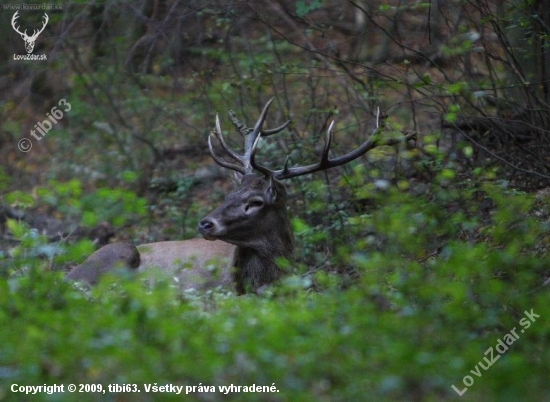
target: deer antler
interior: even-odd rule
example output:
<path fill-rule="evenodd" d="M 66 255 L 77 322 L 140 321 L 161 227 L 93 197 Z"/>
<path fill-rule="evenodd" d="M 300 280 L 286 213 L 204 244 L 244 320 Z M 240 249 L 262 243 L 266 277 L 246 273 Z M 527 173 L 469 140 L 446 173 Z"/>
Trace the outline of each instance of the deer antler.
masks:
<path fill-rule="evenodd" d="M 324 148 L 319 161 L 313 164 L 305 166 L 289 168 L 286 163 L 282 169 L 271 171 L 271 175 L 277 180 L 281 180 L 300 176 L 346 164 L 358 158 L 370 150 L 379 146 L 388 145 L 394 145 L 414 138 L 416 133 L 407 133 L 401 138 L 380 138 L 380 134 L 382 133 L 384 126 L 380 124 L 380 110 L 377 108 L 376 127 L 374 131 L 365 142 L 355 149 L 347 154 L 331 159 L 329 153 L 332 140 L 332 129 L 335 121 L 332 121 L 327 130 Z"/>
<path fill-rule="evenodd" d="M 254 163 L 254 155 L 259 139 L 263 136 L 269 136 L 280 132 L 290 124 L 290 120 L 278 127 L 272 129 L 262 130 L 270 106 L 274 98 L 271 98 L 266 104 L 253 128 L 248 128 L 245 124 L 238 120 L 233 112 L 229 113 L 234 125 L 245 139 L 244 154 L 239 154 L 230 148 L 224 140 L 218 115 L 216 115 L 216 125 L 215 130 L 211 132 L 208 141 L 210 153 L 213 159 L 220 165 L 243 174 L 253 173 L 254 170 L 258 170 L 266 174 L 261 167 L 259 169 Z M 214 149 L 212 142 L 212 137 L 216 138 L 223 151 L 235 161 L 240 165 L 227 161 L 223 156 L 218 155 Z"/>
<path fill-rule="evenodd" d="M 261 137 L 275 134 L 287 127 L 290 121 L 274 129 L 262 131 L 262 127 L 268 110 L 273 98 L 271 98 L 264 107 L 260 116 L 253 129 L 249 129 L 241 122 L 232 115 L 232 122 L 245 138 L 245 154 L 239 155 L 228 146 L 222 136 L 218 117 L 216 117 L 216 128 L 209 137 L 209 147 L 212 157 L 219 165 L 239 172 L 243 174 L 251 173 L 255 170 L 261 172 L 267 177 L 281 180 L 304 175 L 346 164 L 358 158 L 373 148 L 384 145 L 395 145 L 413 138 L 415 133 L 405 134 L 403 138 L 380 138 L 383 128 L 380 122 L 380 112 L 378 108 L 376 119 L 376 128 L 366 141 L 354 150 L 344 155 L 330 159 L 329 154 L 332 141 L 332 132 L 334 121 L 329 125 L 326 133 L 325 144 L 319 162 L 305 166 L 293 167 L 288 168 L 288 158 L 283 169 L 275 170 L 269 169 L 255 162 L 255 154 Z M 216 137 L 220 145 L 226 154 L 239 163 L 239 165 L 229 162 L 215 153 L 211 140 L 212 136 Z"/>

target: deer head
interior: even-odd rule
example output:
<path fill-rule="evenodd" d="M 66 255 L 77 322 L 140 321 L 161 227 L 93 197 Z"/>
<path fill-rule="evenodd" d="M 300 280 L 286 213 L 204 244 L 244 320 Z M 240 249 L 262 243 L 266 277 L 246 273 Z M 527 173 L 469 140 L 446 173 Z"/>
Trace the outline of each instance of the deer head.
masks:
<path fill-rule="evenodd" d="M 11 23 L 14 30 L 21 35 L 22 39 L 25 41 L 25 45 L 27 53 L 31 54 L 34 48 L 35 42 L 38 36 L 45 28 L 49 20 L 48 16 L 45 12 L 43 17 L 45 20 L 41 29 L 39 30 L 34 30 L 31 36 L 26 35 L 26 30 L 23 32 L 19 31 L 19 27 L 16 27 L 16 20 L 19 16 L 18 15 L 18 11 L 16 11 L 12 18 Z"/>
<path fill-rule="evenodd" d="M 286 191 L 283 185 L 270 175 L 256 176 L 257 167 L 254 162 L 254 156 L 260 137 L 274 134 L 286 128 L 290 121 L 274 129 L 261 132 L 272 98 L 265 106 L 255 126 L 251 129 L 237 119 L 234 114 L 230 112 L 233 123 L 240 132 L 244 138 L 245 146 L 244 154 L 240 155 L 227 146 L 223 137 L 218 116 L 216 116 L 216 127 L 209 137 L 208 143 L 210 152 L 214 160 L 220 165 L 235 171 L 241 179 L 240 187 L 227 195 L 226 199 L 216 210 L 200 221 L 199 226 L 200 233 L 207 239 L 212 240 L 219 239 L 243 247 L 250 247 L 261 250 L 271 247 L 262 237 L 278 228 L 285 231 L 289 225 L 286 210 Z M 228 161 L 216 153 L 212 141 L 213 137 L 217 139 L 227 155 L 233 159 L 237 164 Z"/>

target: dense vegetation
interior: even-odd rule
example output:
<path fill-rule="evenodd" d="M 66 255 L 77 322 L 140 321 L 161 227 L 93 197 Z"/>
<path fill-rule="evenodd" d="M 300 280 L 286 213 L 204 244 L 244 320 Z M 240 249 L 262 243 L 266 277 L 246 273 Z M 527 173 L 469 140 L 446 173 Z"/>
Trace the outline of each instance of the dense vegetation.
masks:
<path fill-rule="evenodd" d="M 549 393 L 549 277 L 550 208 L 548 150 L 550 83 L 549 17 L 542 1 L 257 1 L 114 1 L 65 3 L 60 10 L 46 9 L 50 21 L 37 40 L 34 54 L 48 54 L 47 62 L 14 60 L 12 54 L 24 53 L 23 41 L 10 25 L 14 10 L 2 10 L 0 60 L 0 400 L 265 400 L 272 401 L 427 400 L 546 400 Z M 314 162 L 329 121 L 336 120 L 334 155 L 347 152 L 370 135 L 380 106 L 387 136 L 415 132 L 415 141 L 396 147 L 377 148 L 351 165 L 286 182 L 297 243 L 296 261 L 280 261 L 289 274 L 263 295 L 236 296 L 224 290 L 179 293 L 168 277 L 152 282 L 117 270 L 92 290 L 65 282 L 64 273 L 102 244 L 119 240 L 141 242 L 195 237 L 198 220 L 219 203 L 230 186 L 230 175 L 214 166 L 207 153 L 206 138 L 218 113 L 231 144 L 239 144 L 226 113 L 232 109 L 252 124 L 268 97 L 276 96 L 267 124 L 274 126 L 292 118 L 290 129 L 261 144 L 259 159 L 271 167 Z M 64 385 L 63 394 L 23 396 L 21 386 L 47 386 Z M 41 26 L 43 12 L 21 10 L 18 22 L 23 27 Z M 50 113 L 59 119 L 39 140 L 31 132 Z M 89 384 L 84 393 L 67 391 L 70 384 Z M 153 387 L 182 387 L 183 396 Z M 17 149 L 22 137 L 31 140 L 32 149 Z"/>

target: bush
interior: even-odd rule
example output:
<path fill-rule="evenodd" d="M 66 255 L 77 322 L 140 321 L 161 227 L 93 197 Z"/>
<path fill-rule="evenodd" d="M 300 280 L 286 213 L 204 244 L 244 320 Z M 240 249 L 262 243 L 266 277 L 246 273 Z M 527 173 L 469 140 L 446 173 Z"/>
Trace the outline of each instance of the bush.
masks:
<path fill-rule="evenodd" d="M 548 368 L 548 334 L 545 322 L 550 314 L 547 289 L 542 284 L 549 261 L 535 254 L 547 235 L 547 225 L 534 219 L 532 212 L 538 204 L 531 197 L 490 184 L 474 188 L 465 184 L 463 189 L 437 194 L 437 185 L 425 197 L 398 191 L 384 191 L 375 196 L 382 207 L 347 223 L 346 232 L 356 235 L 368 229 L 367 239 L 351 245 L 334 240 L 337 251 L 327 269 L 314 271 L 302 276 L 281 281 L 267 296 L 233 297 L 219 291 L 179 294 L 168 281 L 159 281 L 153 287 L 144 285 L 139 278 L 109 277 L 88 293 L 69 286 L 59 273 L 44 271 L 39 264 L 29 265 L 25 275 L 11 275 L 0 280 L 0 398 L 8 400 L 20 395 L 11 392 L 11 385 L 100 384 L 106 393 L 63 393 L 62 400 L 127 400 L 135 395 L 109 393 L 108 384 L 136 384 L 141 391 L 140 400 L 155 400 L 159 395 L 145 392 L 145 384 L 197 387 L 185 397 L 191 400 L 219 400 L 222 386 L 275 386 L 278 392 L 268 393 L 229 392 L 229 400 L 447 400 L 458 397 L 453 385 L 469 400 L 500 399 L 542 400 L 549 390 L 544 373 Z M 355 271 L 355 280 L 342 282 L 333 269 L 344 264 Z M 500 355 L 497 343 L 513 330 L 519 337 Z M 478 197 L 490 199 L 492 208 L 486 212 Z M 182 400 L 178 394 L 162 394 L 163 398 Z M 38 394 L 32 400 L 51 400 L 47 394 Z"/>

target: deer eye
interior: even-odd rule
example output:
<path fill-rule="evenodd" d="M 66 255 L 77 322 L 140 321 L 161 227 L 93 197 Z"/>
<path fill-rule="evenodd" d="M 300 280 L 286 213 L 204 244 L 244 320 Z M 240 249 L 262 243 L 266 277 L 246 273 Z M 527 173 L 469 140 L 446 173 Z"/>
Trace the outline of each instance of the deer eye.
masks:
<path fill-rule="evenodd" d="M 254 198 L 249 200 L 248 200 L 245 206 L 245 212 L 247 212 L 251 209 L 258 209 L 264 206 L 264 202 L 262 199 L 258 198 Z"/>

